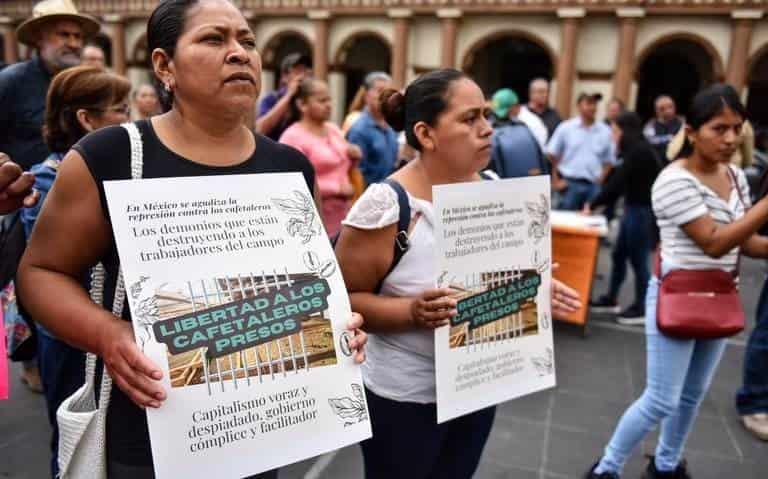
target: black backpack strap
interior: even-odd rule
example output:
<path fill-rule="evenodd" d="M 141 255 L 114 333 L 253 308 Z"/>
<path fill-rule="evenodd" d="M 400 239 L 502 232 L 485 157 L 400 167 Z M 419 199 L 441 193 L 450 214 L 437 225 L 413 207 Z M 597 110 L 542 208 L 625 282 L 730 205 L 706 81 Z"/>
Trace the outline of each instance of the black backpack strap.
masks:
<path fill-rule="evenodd" d="M 376 287 L 375 293 L 379 293 L 383 284 L 384 279 L 393 271 L 410 247 L 408 232 L 411 220 L 411 209 L 407 193 L 400 183 L 393 179 L 387 178 L 382 183 L 386 184 L 396 192 L 399 209 L 399 215 L 396 235 L 394 240 L 392 261 L 389 268 L 384 276 Z"/>

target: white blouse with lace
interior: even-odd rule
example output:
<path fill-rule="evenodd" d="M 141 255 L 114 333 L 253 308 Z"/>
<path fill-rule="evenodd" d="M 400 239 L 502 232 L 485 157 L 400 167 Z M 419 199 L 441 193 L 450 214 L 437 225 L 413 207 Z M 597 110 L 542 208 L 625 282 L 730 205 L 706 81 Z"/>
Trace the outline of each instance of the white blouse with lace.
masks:
<path fill-rule="evenodd" d="M 366 386 L 377 395 L 397 401 L 424 403 L 436 403 L 434 355 L 434 334 L 432 330 L 414 330 L 403 333 L 370 334 L 366 349 L 366 360 L 361 367 Z M 384 296 L 405 297 L 417 296 L 427 289 L 436 288 L 437 282 L 434 230 L 435 218 L 432 203 L 416 198 L 408 194 L 412 217 L 420 215 L 410 234 L 410 247 L 393 271 L 384 280 L 380 294 Z M 343 224 L 352 227 L 368 230 L 379 229 L 397 223 L 399 216 L 399 208 L 396 191 L 384 184 L 372 184 L 353 206 Z"/>

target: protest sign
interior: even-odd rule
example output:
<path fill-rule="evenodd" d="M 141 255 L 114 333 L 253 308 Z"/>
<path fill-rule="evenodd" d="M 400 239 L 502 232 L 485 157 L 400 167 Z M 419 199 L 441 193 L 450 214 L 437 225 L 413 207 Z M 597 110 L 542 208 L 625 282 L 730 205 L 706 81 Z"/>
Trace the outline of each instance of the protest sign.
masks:
<path fill-rule="evenodd" d="M 438 222 L 436 227 L 437 261 L 439 276 L 438 286 L 450 288 L 457 301 L 458 314 L 452 318 L 449 325 L 435 331 L 436 384 L 438 422 L 442 423 L 453 418 L 555 385 L 554 357 L 551 324 L 551 238 L 549 194 L 549 177 L 538 177 L 434 186 L 433 200 Z"/>
<path fill-rule="evenodd" d="M 161 368 L 168 398 L 160 408 L 146 411 L 157 478 L 192 477 L 241 478 L 311 457 L 370 437 L 370 426 L 360 373 L 348 344 L 351 334 L 344 329 L 351 315 L 349 299 L 332 250 L 304 178 L 297 173 L 152 179 L 105 182 L 105 188 L 137 341 L 141 350 Z"/>

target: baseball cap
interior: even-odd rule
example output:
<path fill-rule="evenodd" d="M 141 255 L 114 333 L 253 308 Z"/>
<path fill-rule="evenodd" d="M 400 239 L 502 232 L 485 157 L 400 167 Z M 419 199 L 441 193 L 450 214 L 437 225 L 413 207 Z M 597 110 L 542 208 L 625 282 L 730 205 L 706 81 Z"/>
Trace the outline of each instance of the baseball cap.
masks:
<path fill-rule="evenodd" d="M 497 91 L 492 98 L 492 109 L 497 118 L 506 118 L 508 115 L 511 108 L 519 103 L 519 99 L 517 95 L 513 90 L 506 88 Z"/>
<path fill-rule="evenodd" d="M 601 101 L 603 97 L 601 93 L 589 93 L 584 92 L 580 93 L 577 99 L 577 103 L 579 103 L 583 101 L 584 100 L 589 100 L 596 103 L 597 102 Z"/>
<path fill-rule="evenodd" d="M 298 53 L 292 53 L 283 58 L 281 65 L 281 72 L 286 72 L 290 70 L 294 67 L 298 65 L 302 65 L 308 68 L 312 68 L 312 62 L 310 58 L 306 55 Z"/>

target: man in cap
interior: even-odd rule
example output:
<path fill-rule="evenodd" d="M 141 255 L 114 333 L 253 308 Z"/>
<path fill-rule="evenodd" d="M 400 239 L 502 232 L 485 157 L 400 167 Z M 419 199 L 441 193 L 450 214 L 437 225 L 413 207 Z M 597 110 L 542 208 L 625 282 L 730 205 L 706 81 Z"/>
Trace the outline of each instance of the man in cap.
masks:
<path fill-rule="evenodd" d="M 41 133 L 47 91 L 52 77 L 62 70 L 80 64 L 84 39 L 97 33 L 100 27 L 97 21 L 87 16 L 79 14 L 71 0 L 44 0 L 35 5 L 32 17 L 17 28 L 17 40 L 37 50 L 35 57 L 28 61 L 11 65 L 0 72 L 0 150 L 6 153 L 25 170 L 45 159 L 49 154 Z"/>
<path fill-rule="evenodd" d="M 501 89 L 494 94 L 492 100 L 492 108 L 496 119 L 492 141 L 491 168 L 503 178 L 521 177 L 548 173 L 548 162 L 543 154 L 543 150 L 546 139 L 546 127 L 540 119 L 534 114 L 527 112 L 527 117 L 523 113 L 516 93 L 510 89 Z"/>
<path fill-rule="evenodd" d="M 266 95 L 259 104 L 258 117 L 256 124 L 256 130 L 274 140 L 278 141 L 283 132 L 297 119 L 291 118 L 291 102 L 303 78 L 311 73 L 311 60 L 306 56 L 298 53 L 294 53 L 286 56 L 281 63 L 280 74 L 280 88 Z"/>
<path fill-rule="evenodd" d="M 548 144 L 548 150 L 553 166 L 553 188 L 561 193 L 559 208 L 567 210 L 580 210 L 586 202 L 592 199 L 599 193 L 600 187 L 615 161 L 612 148 L 612 136 L 610 128 L 603 122 L 596 122 L 597 103 L 602 99 L 602 94 L 593 94 L 581 93 L 577 99 L 578 115 L 562 123 L 558 126 Z"/>

